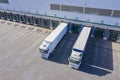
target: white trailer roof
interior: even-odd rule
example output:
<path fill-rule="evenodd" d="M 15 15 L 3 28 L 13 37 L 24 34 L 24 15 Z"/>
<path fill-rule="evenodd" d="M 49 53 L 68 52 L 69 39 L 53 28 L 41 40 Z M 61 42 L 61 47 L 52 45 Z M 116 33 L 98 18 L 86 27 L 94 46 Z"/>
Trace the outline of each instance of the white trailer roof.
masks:
<path fill-rule="evenodd" d="M 84 51 L 85 45 L 86 47 L 87 40 L 88 40 L 91 29 L 90 27 L 83 27 L 83 28 L 78 38 L 73 47 L 74 49 L 78 49 L 82 51 Z"/>
<path fill-rule="evenodd" d="M 60 23 L 54 31 L 49 35 L 47 35 L 49 36 L 45 38 L 45 41 L 51 42 L 55 41 L 54 40 L 61 32 L 67 25 L 67 23 Z"/>

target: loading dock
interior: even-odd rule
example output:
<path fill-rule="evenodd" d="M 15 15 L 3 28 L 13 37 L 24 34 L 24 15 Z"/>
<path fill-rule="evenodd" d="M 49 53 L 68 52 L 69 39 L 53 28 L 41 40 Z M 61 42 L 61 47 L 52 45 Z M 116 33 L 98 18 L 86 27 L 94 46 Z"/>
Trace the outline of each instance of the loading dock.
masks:
<path fill-rule="evenodd" d="M 103 40 L 107 40 L 108 39 L 110 34 L 109 29 L 110 28 L 108 28 L 104 30 L 103 35 Z"/>
<path fill-rule="evenodd" d="M 113 41 L 118 41 L 119 43 L 120 39 L 120 32 L 116 31 L 110 30 L 110 34 L 109 39 Z"/>
<path fill-rule="evenodd" d="M 33 25 L 34 21 L 33 23 L 33 17 L 29 16 L 25 16 L 25 20 L 26 22 L 24 23 L 28 24 Z"/>
<path fill-rule="evenodd" d="M 94 37 L 103 38 L 104 29 L 96 28 L 95 31 L 94 35 L 96 36 Z"/>
<path fill-rule="evenodd" d="M 1 13 L 0 11 L 0 20 L 2 18 Z"/>
<path fill-rule="evenodd" d="M 80 27 L 80 25 L 78 24 L 73 24 L 72 22 L 71 27 L 72 34 L 73 33 L 79 33 Z"/>
<path fill-rule="evenodd" d="M 6 12 L 1 12 L 1 15 L 2 19 L 7 20 L 7 17 Z"/>
<path fill-rule="evenodd" d="M 19 22 L 22 23 L 26 23 L 25 19 L 25 15 L 18 15 L 19 19 Z"/>
<path fill-rule="evenodd" d="M 94 37 L 96 27 L 93 26 L 91 31 L 91 35 L 89 36 Z"/>
<path fill-rule="evenodd" d="M 119 31 L 115 31 L 108 28 L 105 29 L 97 28 L 93 26 L 92 29 L 91 33 L 91 37 L 95 37 L 100 38 L 104 40 L 111 40 L 116 42 L 120 42 L 120 32 Z"/>
<path fill-rule="evenodd" d="M 44 27 L 49 28 L 50 28 L 50 20 L 48 19 L 43 19 Z"/>
<path fill-rule="evenodd" d="M 2 13 L 0 11 L 0 19 L 2 19 Z"/>
<path fill-rule="evenodd" d="M 52 22 L 52 28 L 54 29 L 59 25 L 59 21 L 51 20 Z"/>
<path fill-rule="evenodd" d="M 13 21 L 13 15 L 14 14 L 10 13 L 5 14 L 7 15 L 7 20 Z"/>
<path fill-rule="evenodd" d="M 0 18 L 3 19 L 7 20 L 14 21 L 22 23 L 27 24 L 38 26 L 52 29 L 55 29 L 57 25 L 61 22 L 65 22 L 67 23 L 69 22 L 66 20 L 62 20 L 56 19 L 54 20 L 53 18 L 51 19 L 45 17 L 45 18 L 39 16 L 35 16 L 34 14 L 34 16 L 27 14 L 19 13 L 21 14 L 13 13 L 12 11 L 12 13 L 8 11 L 4 11 L 4 10 L 0 12 Z M 109 34 L 110 34 L 108 30 L 107 29 L 108 27 L 102 27 L 102 28 L 98 26 L 95 26 L 95 24 L 93 29 L 92 27 L 91 37 L 99 37 L 104 39 L 105 37 L 105 39 L 109 38 Z M 90 24 L 86 24 L 86 25 L 85 24 L 81 25 L 81 23 L 78 23 L 74 21 L 70 22 L 69 23 L 70 23 L 69 32 L 75 33 L 79 33 L 80 31 L 80 27 L 84 25 L 87 26 L 88 25 Z M 117 34 L 115 33 L 116 35 L 115 40 L 116 42 L 120 42 L 120 38 L 119 35 L 120 35 L 118 32 Z M 110 30 L 120 31 L 119 30 L 119 28 L 115 28 L 109 27 Z M 75 23 L 72 23 L 73 22 Z"/>
<path fill-rule="evenodd" d="M 14 14 L 10 13 L 10 21 L 13 21 L 13 15 Z"/>
<path fill-rule="evenodd" d="M 39 26 L 40 26 L 40 18 L 33 17 L 33 19 L 34 25 Z"/>
<path fill-rule="evenodd" d="M 93 26 L 94 24 L 95 27 L 102 28 L 103 29 L 108 27 L 109 25 L 109 29 L 115 30 L 116 31 L 120 31 L 119 26 L 115 25 L 117 26 L 113 25 L 102 24 L 92 23 L 88 22 L 90 23 L 85 22 L 77 21 L 66 19 L 59 18 L 55 17 L 47 16 L 40 15 L 36 15 L 28 13 L 20 12 L 16 11 L 12 11 L 12 14 L 24 15 L 29 16 L 33 17 L 32 16 L 36 18 L 40 18 L 41 19 L 40 24 L 41 22 L 40 26 L 45 27 L 46 27 L 47 24 L 47 28 L 51 28 L 52 30 L 51 25 L 52 20 L 62 22 L 62 21 L 65 22 L 69 23 L 69 22 L 79 25 L 81 24 L 89 26 Z M 11 11 L 7 10 L 0 10 L 1 12 L 1 19 L 7 19 L 3 16 L 5 16 L 4 13 L 4 12 L 9 13 L 11 13 Z M 21 23 L 25 23 L 25 22 L 22 18 L 22 22 L 21 19 L 18 20 L 19 21 L 20 20 Z M 73 28 L 73 32 L 75 29 L 76 28 Z M 15 15 L 11 15 L 13 16 Z M 34 25 L 36 25 L 35 23 Z"/>
<path fill-rule="evenodd" d="M 19 15 L 17 14 L 13 14 L 12 17 L 13 17 L 13 21 L 18 22 L 19 22 Z"/>
<path fill-rule="evenodd" d="M 116 42 L 120 42 L 120 33 L 117 34 Z"/>
<path fill-rule="evenodd" d="M 44 27 L 44 25 L 43 18 L 40 18 L 40 26 L 43 27 Z"/>

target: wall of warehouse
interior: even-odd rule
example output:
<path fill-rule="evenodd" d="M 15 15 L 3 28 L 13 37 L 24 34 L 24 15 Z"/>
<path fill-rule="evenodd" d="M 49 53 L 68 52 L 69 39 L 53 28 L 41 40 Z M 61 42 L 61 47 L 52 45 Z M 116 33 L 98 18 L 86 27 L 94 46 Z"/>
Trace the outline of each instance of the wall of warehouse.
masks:
<path fill-rule="evenodd" d="M 7 3 L 0 3 L 0 8 L 2 9 L 6 9 L 18 11 L 27 12 L 38 14 L 43 14 L 43 15 L 45 14 L 50 16 L 54 16 L 56 15 L 58 17 L 73 19 L 84 20 L 82 21 L 87 21 L 89 20 L 91 22 L 102 23 L 100 22 L 104 21 L 104 24 L 115 25 L 116 23 L 119 27 L 120 25 L 120 17 L 119 17 L 103 16 L 90 14 L 86 14 L 73 12 L 62 11 L 52 10 L 50 8 L 50 4 L 60 4 L 64 5 L 79 6 L 97 8 L 109 9 L 114 10 L 120 10 L 120 5 L 119 7 L 120 0 L 113 0 L 115 1 L 111 0 L 9 0 L 9 3 L 5 4 Z"/>

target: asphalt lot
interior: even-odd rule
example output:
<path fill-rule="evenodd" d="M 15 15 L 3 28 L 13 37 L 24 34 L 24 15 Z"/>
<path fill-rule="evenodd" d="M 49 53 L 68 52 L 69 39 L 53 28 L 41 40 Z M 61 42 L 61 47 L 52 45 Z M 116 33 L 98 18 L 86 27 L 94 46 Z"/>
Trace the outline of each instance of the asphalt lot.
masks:
<path fill-rule="evenodd" d="M 41 43 L 44 39 L 51 31 L 52 30 L 31 26 L 22 24 L 14 23 L 14 21 L 11 25 L 11 22 L 5 21 L 0 20 L 0 80 L 120 80 L 120 75 L 119 77 L 120 69 L 120 44 L 118 43 L 113 42 L 109 41 L 104 41 L 100 39 L 96 38 L 89 38 L 88 45 L 87 43 L 86 49 L 81 66 L 79 70 L 75 70 L 68 67 L 68 58 L 70 55 L 72 47 L 77 37 L 77 34 L 72 34 L 70 33 L 66 34 L 59 44 L 56 48 L 54 52 L 49 59 L 50 60 L 47 60 L 40 58 L 39 50 L 38 49 Z"/>

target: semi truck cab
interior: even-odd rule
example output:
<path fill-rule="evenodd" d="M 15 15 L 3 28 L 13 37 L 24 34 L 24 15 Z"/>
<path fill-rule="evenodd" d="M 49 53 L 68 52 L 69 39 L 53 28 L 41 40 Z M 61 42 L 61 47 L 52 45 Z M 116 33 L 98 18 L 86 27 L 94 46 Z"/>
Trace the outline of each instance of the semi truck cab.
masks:
<path fill-rule="evenodd" d="M 47 59 L 48 59 L 48 58 L 50 54 L 50 47 L 51 43 L 46 41 L 43 41 L 42 45 L 40 46 L 39 50 L 41 54 L 41 57 Z"/>
<path fill-rule="evenodd" d="M 69 24 L 65 23 L 60 23 L 60 25 L 58 25 L 58 26 L 54 31 L 53 29 L 52 33 L 47 36 L 42 43 L 39 48 L 40 53 L 42 58 L 48 59 L 51 53 L 53 53 L 53 52 L 55 48 L 64 36 L 67 32 L 68 30 L 68 26 L 67 25 Z"/>
<path fill-rule="evenodd" d="M 83 28 L 78 37 L 72 49 L 72 52 L 70 58 L 68 59 L 69 61 L 69 67 L 76 68 L 74 69 L 79 69 L 79 67 L 81 64 L 82 59 L 85 49 L 90 33 L 91 29 L 90 27 L 83 27 Z"/>
<path fill-rule="evenodd" d="M 73 49 L 72 52 L 71 56 L 68 58 L 69 62 L 69 67 L 76 69 L 79 69 L 79 65 L 80 66 L 83 54 L 83 52 L 77 49 Z"/>

